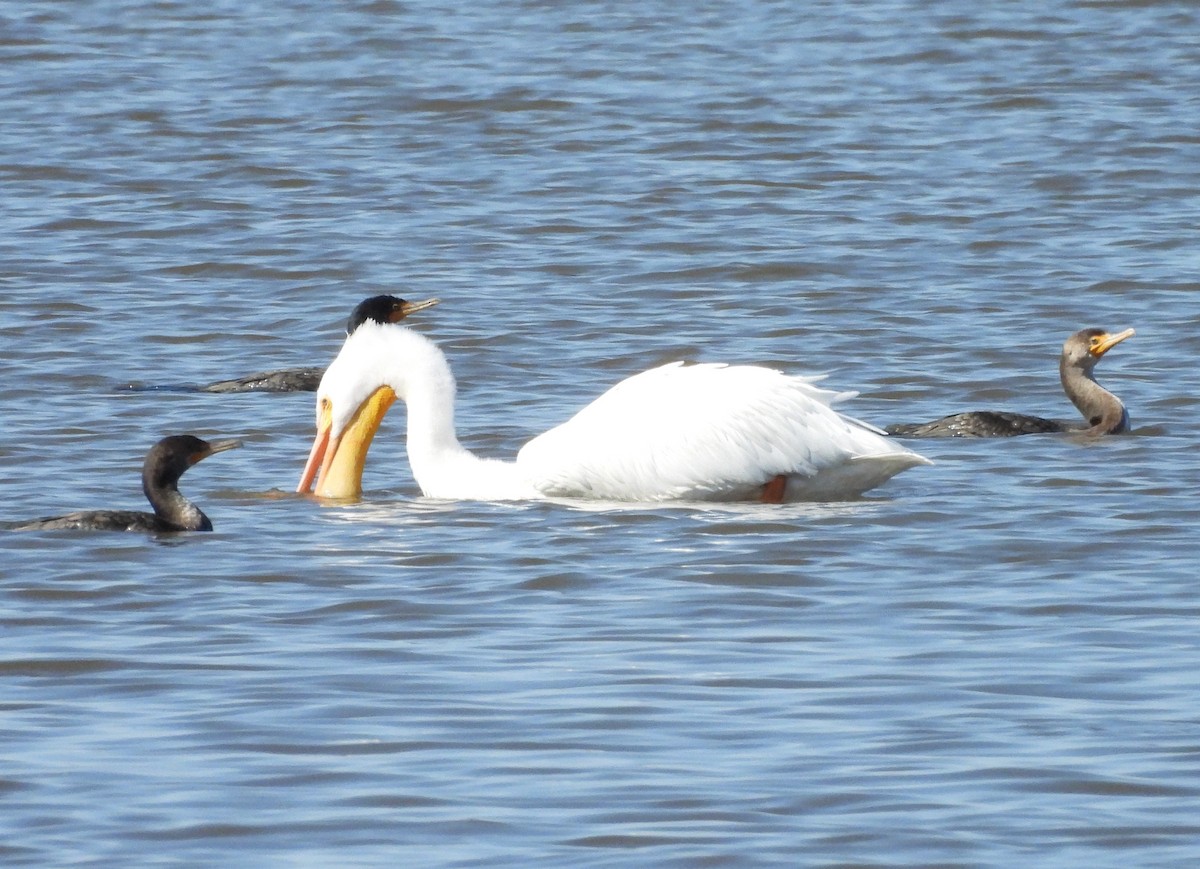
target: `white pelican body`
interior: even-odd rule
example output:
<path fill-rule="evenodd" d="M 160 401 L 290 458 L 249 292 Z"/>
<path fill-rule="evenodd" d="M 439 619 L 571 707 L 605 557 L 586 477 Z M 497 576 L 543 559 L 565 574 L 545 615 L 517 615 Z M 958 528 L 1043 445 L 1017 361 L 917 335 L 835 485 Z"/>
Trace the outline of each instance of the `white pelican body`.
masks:
<path fill-rule="evenodd" d="M 460 445 L 454 430 L 455 383 L 446 359 L 436 344 L 402 326 L 366 323 L 348 338 L 318 387 L 317 436 L 298 490 L 307 493 L 316 479 L 316 494 L 323 497 L 358 498 L 367 449 L 383 415 L 398 396 L 408 405 L 407 450 L 414 477 L 425 496 L 449 499 L 503 500 L 557 497 L 631 501 L 715 500 L 835 500 L 859 495 L 907 468 L 929 461 L 884 436 L 879 430 L 836 412 L 830 405 L 848 395 L 820 389 L 809 380 L 762 367 L 672 363 L 623 380 L 563 424 L 526 443 L 513 463 L 477 457 Z"/>

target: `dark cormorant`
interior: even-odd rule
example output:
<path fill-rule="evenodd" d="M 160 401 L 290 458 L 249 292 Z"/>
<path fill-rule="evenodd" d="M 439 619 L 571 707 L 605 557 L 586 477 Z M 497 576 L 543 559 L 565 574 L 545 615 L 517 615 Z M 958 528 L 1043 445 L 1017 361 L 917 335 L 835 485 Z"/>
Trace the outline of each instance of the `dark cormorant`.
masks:
<path fill-rule="evenodd" d="M 955 414 L 932 422 L 917 424 L 898 424 L 885 427 L 889 434 L 907 437 L 1006 437 L 1035 433 L 1058 432 L 1077 432 L 1089 435 L 1115 434 L 1127 431 L 1129 427 L 1128 413 L 1121 401 L 1098 384 L 1093 375 L 1095 365 L 1109 349 L 1135 334 L 1132 328 L 1113 335 L 1102 329 L 1091 328 L 1074 333 L 1064 344 L 1059 366 L 1062 385 L 1067 395 L 1086 420 L 1086 425 L 1046 419 L 1034 416 L 1000 411 L 980 411 Z"/>
<path fill-rule="evenodd" d="M 144 493 L 154 509 L 154 513 L 125 510 L 100 510 L 84 511 L 17 524 L 10 530 L 89 530 L 154 532 L 211 531 L 213 527 L 208 517 L 194 504 L 178 491 L 177 484 L 182 474 L 198 462 L 215 453 L 242 446 L 239 440 L 208 442 L 190 435 L 176 435 L 163 438 L 150 449 L 145 458 L 142 475 Z"/>
<path fill-rule="evenodd" d="M 289 392 L 316 391 L 324 372 L 323 368 L 309 367 L 256 373 L 242 378 L 215 382 L 199 387 L 199 391 L 218 393 L 261 391 L 274 392 Z M 437 305 L 440 300 L 434 299 L 412 302 L 390 295 L 379 295 L 364 300 L 355 307 L 347 321 L 346 334 L 351 335 L 363 322 L 395 323 L 416 312 Z"/>

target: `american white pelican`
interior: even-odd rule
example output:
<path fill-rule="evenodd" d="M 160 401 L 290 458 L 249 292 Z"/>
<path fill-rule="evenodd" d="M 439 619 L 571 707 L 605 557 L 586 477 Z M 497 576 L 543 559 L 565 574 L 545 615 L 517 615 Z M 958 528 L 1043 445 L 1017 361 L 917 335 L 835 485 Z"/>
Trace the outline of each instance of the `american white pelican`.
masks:
<path fill-rule="evenodd" d="M 208 442 L 191 435 L 177 435 L 164 438 L 155 444 L 146 455 L 142 476 L 144 493 L 154 509 L 154 513 L 124 510 L 102 510 L 84 511 L 18 524 L 10 530 L 100 530 L 157 532 L 210 531 L 214 528 L 208 517 L 193 503 L 180 493 L 177 487 L 179 479 L 185 471 L 208 456 L 241 446 L 241 442 L 236 440 Z"/>
<path fill-rule="evenodd" d="M 1069 337 L 1063 345 L 1059 366 L 1061 383 L 1068 397 L 1087 421 L 1087 425 L 1046 419 L 1035 416 L 999 411 L 977 411 L 954 414 L 932 422 L 916 424 L 899 424 L 886 427 L 890 434 L 911 437 L 1004 437 L 1035 433 L 1058 432 L 1076 432 L 1088 435 L 1100 435 L 1126 432 L 1130 425 L 1127 411 L 1120 399 L 1099 385 L 1092 374 L 1095 365 L 1109 349 L 1135 334 L 1133 327 L 1113 335 L 1099 328 L 1083 329 Z"/>
<path fill-rule="evenodd" d="M 631 377 L 609 390 L 567 422 L 527 442 L 513 462 L 479 458 L 459 444 L 454 427 L 455 382 L 445 356 L 434 343 L 402 326 L 366 323 L 350 336 L 324 375 L 317 394 L 317 435 L 297 489 L 330 498 L 358 498 L 367 450 L 384 414 L 397 397 L 408 403 L 407 450 L 414 477 L 425 496 L 447 499 L 503 500 L 557 497 L 631 501 L 715 500 L 836 500 L 859 495 L 907 468 L 930 462 L 867 425 L 837 413 L 830 405 L 845 395 L 817 388 L 810 380 L 761 367 L 713 364 L 668 364 Z"/>

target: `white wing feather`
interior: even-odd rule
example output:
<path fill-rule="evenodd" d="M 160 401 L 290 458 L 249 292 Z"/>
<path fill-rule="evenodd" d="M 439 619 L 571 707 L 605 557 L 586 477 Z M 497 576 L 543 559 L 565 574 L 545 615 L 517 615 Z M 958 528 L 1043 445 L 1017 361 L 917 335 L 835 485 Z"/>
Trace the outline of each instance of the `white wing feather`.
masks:
<path fill-rule="evenodd" d="M 789 477 L 789 496 L 795 495 L 793 483 L 808 484 L 819 496 L 827 487 L 837 494 L 855 494 L 924 459 L 888 440 L 879 430 L 838 413 L 830 405 L 854 393 L 837 393 L 816 387 L 811 380 L 755 366 L 673 363 L 630 377 L 606 392 L 567 422 L 528 442 L 516 459 L 522 475 L 548 496 L 649 500 L 754 498 L 766 482 L 781 473 Z M 836 475 L 838 479 L 818 483 L 824 475 Z"/>

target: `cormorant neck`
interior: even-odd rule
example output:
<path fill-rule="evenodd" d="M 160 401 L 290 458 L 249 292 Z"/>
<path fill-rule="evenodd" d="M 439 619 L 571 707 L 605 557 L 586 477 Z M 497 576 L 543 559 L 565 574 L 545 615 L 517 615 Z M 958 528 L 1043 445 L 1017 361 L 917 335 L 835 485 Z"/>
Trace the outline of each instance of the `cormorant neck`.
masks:
<path fill-rule="evenodd" d="M 1089 424 L 1084 433 L 1093 434 L 1109 434 L 1127 431 L 1129 424 L 1127 412 L 1122 402 L 1113 394 L 1098 384 L 1093 375 L 1091 368 L 1072 364 L 1064 358 L 1060 363 L 1060 376 L 1064 391 Z"/>
<path fill-rule="evenodd" d="M 143 490 L 157 517 L 172 528 L 183 531 L 213 531 L 213 526 L 208 517 L 193 503 L 180 492 L 174 482 L 162 483 L 144 475 L 143 482 Z"/>

